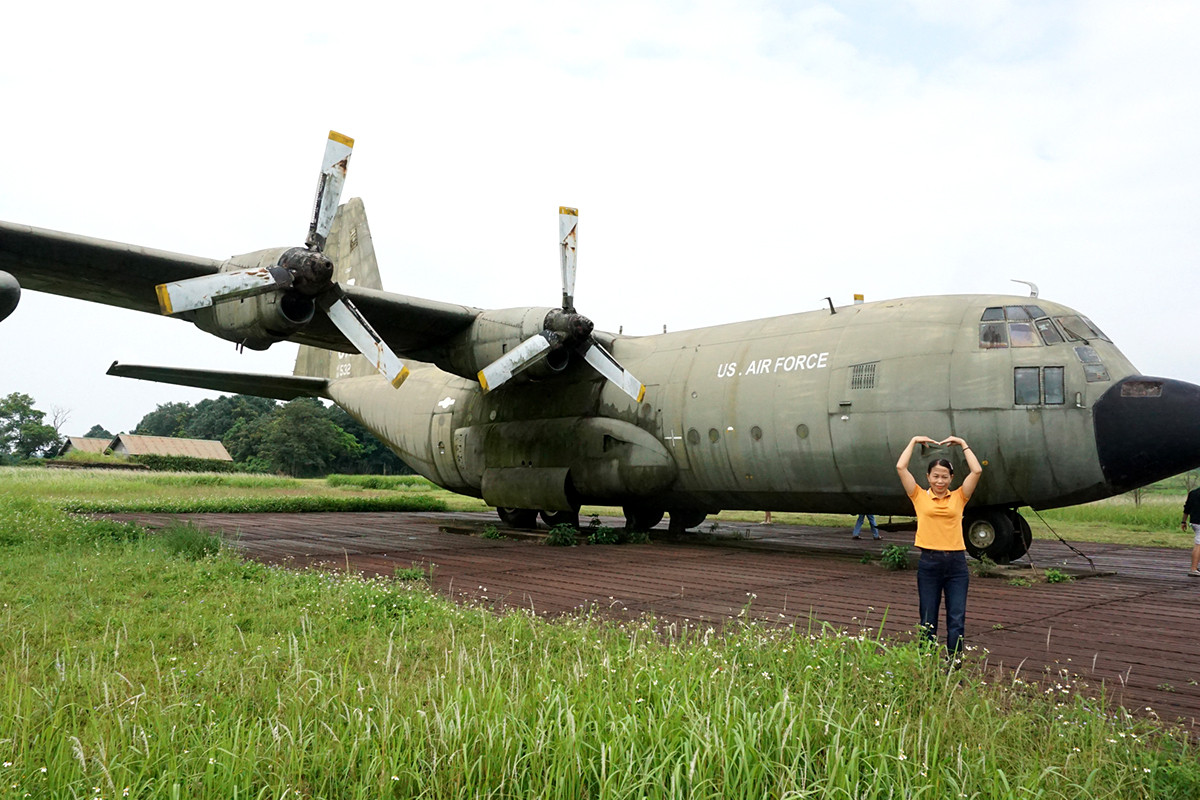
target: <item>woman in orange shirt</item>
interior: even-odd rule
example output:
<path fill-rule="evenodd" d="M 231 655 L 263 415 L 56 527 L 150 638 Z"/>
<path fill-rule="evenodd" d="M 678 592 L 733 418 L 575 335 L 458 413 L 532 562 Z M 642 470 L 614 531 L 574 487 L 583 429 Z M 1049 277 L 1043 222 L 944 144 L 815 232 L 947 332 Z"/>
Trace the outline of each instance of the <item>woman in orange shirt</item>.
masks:
<path fill-rule="evenodd" d="M 931 641 L 936 642 L 938 613 L 944 596 L 946 611 L 947 648 L 951 658 L 957 660 L 961 655 L 969 577 L 962 528 L 963 510 L 974 491 L 982 473 L 982 467 L 969 446 L 960 437 L 950 436 L 940 442 L 926 436 L 914 436 L 895 465 L 904 490 L 913 503 L 918 522 L 915 544 L 921 552 L 917 573 L 920 620 L 923 634 Z M 921 489 L 907 467 L 917 444 L 960 446 L 970 471 L 958 489 L 950 490 L 954 470 L 950 461 L 941 457 L 930 462 L 927 471 L 928 489 Z"/>

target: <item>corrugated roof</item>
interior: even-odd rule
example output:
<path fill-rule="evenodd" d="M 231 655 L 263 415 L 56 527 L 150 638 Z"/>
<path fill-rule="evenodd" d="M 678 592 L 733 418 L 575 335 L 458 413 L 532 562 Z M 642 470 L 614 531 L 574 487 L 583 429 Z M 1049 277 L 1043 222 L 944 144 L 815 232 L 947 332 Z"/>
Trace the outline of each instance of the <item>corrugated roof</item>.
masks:
<path fill-rule="evenodd" d="M 113 442 L 113 451 L 130 455 L 150 455 L 183 456 L 205 459 L 228 461 L 233 460 L 221 442 L 217 441 L 124 434 L 119 434 Z"/>
<path fill-rule="evenodd" d="M 66 442 L 61 447 L 59 453 L 61 455 L 74 450 L 83 452 L 102 453 L 107 449 L 113 439 L 107 438 L 68 437 Z"/>

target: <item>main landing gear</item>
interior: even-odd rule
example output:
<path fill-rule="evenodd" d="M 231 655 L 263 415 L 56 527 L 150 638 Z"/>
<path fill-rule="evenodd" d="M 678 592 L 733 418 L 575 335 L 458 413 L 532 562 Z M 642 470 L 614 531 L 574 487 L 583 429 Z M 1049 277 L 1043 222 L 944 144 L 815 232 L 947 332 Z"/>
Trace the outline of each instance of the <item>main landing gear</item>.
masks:
<path fill-rule="evenodd" d="M 966 547 L 971 556 L 977 559 L 985 557 L 998 564 L 1008 563 L 1025 555 L 1032 541 L 1031 528 L 1025 519 L 1014 509 L 989 508 L 969 512 L 964 516 L 963 534 Z"/>
<path fill-rule="evenodd" d="M 497 507 L 497 512 L 502 522 L 511 527 L 521 529 L 536 529 L 539 516 L 546 525 L 551 528 L 564 524 L 579 528 L 579 511 L 541 511 L 534 509 Z"/>
<path fill-rule="evenodd" d="M 530 509 L 498 507 L 497 512 L 502 522 L 511 527 L 521 529 L 536 529 L 539 516 L 550 529 L 563 523 L 579 528 L 579 511 L 557 511 L 553 512 Z M 622 509 L 625 516 L 625 528 L 630 531 L 646 532 L 658 525 L 668 513 L 659 508 L 639 506 L 626 506 Z M 678 534 L 701 525 L 707 517 L 708 512 L 697 510 L 678 510 L 670 512 L 669 529 L 671 533 Z"/>

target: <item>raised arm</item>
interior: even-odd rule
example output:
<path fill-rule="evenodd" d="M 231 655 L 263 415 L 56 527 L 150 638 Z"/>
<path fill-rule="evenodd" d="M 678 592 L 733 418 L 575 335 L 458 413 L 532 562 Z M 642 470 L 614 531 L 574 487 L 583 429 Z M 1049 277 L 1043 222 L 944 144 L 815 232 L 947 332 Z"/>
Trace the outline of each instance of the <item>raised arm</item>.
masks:
<path fill-rule="evenodd" d="M 968 465 L 970 472 L 964 479 L 961 487 L 965 499 L 969 500 L 977 485 L 983 471 L 980 463 L 969 445 L 959 437 L 951 436 L 941 442 L 942 445 L 952 444 L 961 447 Z"/>
<path fill-rule="evenodd" d="M 926 443 L 937 444 L 936 440 L 926 436 L 915 436 L 910 441 L 896 463 L 896 469 L 906 495 L 910 496 L 917 485 L 916 481 L 909 469 L 909 463 L 914 449 L 917 444 Z"/>

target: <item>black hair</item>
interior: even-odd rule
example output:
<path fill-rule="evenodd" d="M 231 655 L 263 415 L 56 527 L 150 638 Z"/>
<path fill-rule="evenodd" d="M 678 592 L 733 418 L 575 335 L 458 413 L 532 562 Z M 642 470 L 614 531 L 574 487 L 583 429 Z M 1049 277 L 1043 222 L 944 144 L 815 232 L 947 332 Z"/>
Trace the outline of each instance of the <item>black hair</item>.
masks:
<path fill-rule="evenodd" d="M 939 458 L 931 461 L 928 466 L 927 471 L 927 475 L 931 473 L 934 468 L 940 466 L 945 467 L 949 472 L 952 478 L 954 474 L 954 470 L 953 466 L 949 460 L 943 458 Z"/>

